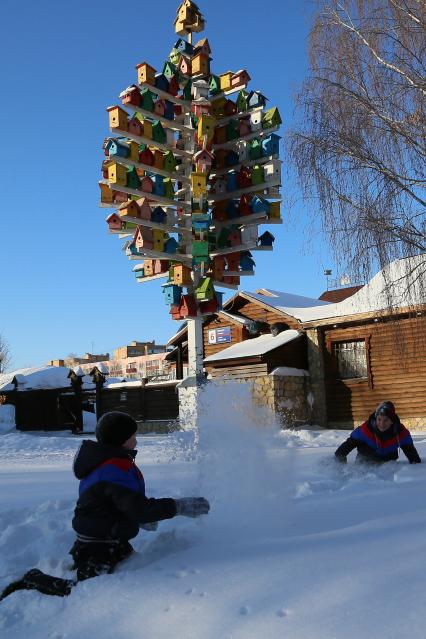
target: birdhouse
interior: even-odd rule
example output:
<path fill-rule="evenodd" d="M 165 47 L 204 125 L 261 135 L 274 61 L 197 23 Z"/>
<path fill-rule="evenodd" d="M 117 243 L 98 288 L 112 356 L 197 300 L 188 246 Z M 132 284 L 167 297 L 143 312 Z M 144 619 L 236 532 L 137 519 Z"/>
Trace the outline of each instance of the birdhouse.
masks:
<path fill-rule="evenodd" d="M 229 167 L 233 166 L 239 163 L 239 158 L 238 153 L 232 150 L 228 150 L 230 151 L 225 151 L 225 165 Z"/>
<path fill-rule="evenodd" d="M 179 304 L 182 296 L 182 291 L 180 287 L 176 285 L 172 284 L 164 284 L 163 287 L 163 293 L 165 302 L 169 304 Z"/>
<path fill-rule="evenodd" d="M 163 167 L 165 171 L 171 172 L 171 173 L 176 171 L 176 165 L 177 165 L 175 156 L 174 155 L 171 151 L 167 151 L 167 152 L 163 154 Z"/>
<path fill-rule="evenodd" d="M 200 257 L 208 259 L 209 251 L 209 242 L 200 240 L 196 240 L 192 242 L 192 256 L 195 258 Z"/>
<path fill-rule="evenodd" d="M 127 130 L 127 114 L 124 110 L 117 106 L 112 106 L 107 108 L 109 115 L 109 125 L 111 129 L 119 129 L 125 131 Z"/>
<path fill-rule="evenodd" d="M 100 182 L 99 184 L 101 192 L 101 202 L 104 203 L 108 203 L 108 204 L 113 202 L 113 190 L 107 184 Z"/>
<path fill-rule="evenodd" d="M 251 131 L 260 131 L 262 128 L 262 113 L 259 109 L 259 111 L 256 111 L 250 115 L 250 121 Z"/>
<path fill-rule="evenodd" d="M 169 82 L 165 75 L 161 73 L 162 74 L 159 73 L 155 75 L 155 87 L 159 89 L 160 90 L 167 92 L 169 86 Z"/>
<path fill-rule="evenodd" d="M 223 178 L 219 177 L 220 178 L 216 178 L 213 185 L 214 191 L 217 194 L 221 194 L 226 193 L 227 190 L 226 186 L 226 182 Z"/>
<path fill-rule="evenodd" d="M 130 200 L 120 205 L 118 211 L 120 217 L 128 216 L 126 217 L 140 218 L 140 209 L 136 200 Z"/>
<path fill-rule="evenodd" d="M 221 201 L 223 202 L 218 202 L 212 211 L 212 219 L 218 221 L 225 221 L 227 218 L 227 216 L 225 208 L 226 200 Z"/>
<path fill-rule="evenodd" d="M 157 229 L 152 229 L 153 245 L 154 250 L 161 252 L 165 251 L 164 250 L 165 235 L 164 231 Z"/>
<path fill-rule="evenodd" d="M 108 167 L 108 179 L 111 184 L 115 184 L 123 186 L 126 186 L 127 182 L 127 170 L 125 166 L 112 162 Z"/>
<path fill-rule="evenodd" d="M 179 307 L 179 319 L 184 319 L 188 317 L 197 317 L 197 304 L 193 295 L 186 294 L 188 295 L 182 295 L 181 301 Z"/>
<path fill-rule="evenodd" d="M 223 91 L 229 90 L 231 87 L 231 80 L 233 75 L 233 71 L 227 71 L 219 76 L 220 78 L 220 90 Z"/>
<path fill-rule="evenodd" d="M 261 140 L 257 139 L 255 139 L 250 141 L 249 146 L 249 159 L 252 160 L 260 159 L 263 155 L 263 149 Z"/>
<path fill-rule="evenodd" d="M 128 157 L 130 151 L 128 145 L 119 141 L 118 139 L 110 139 L 104 148 L 107 150 L 110 157 Z"/>
<path fill-rule="evenodd" d="M 151 211 L 150 219 L 154 222 L 163 224 L 166 223 L 167 218 L 167 214 L 162 207 L 158 206 Z"/>
<path fill-rule="evenodd" d="M 167 260 L 156 259 L 155 261 L 154 259 L 154 274 L 158 274 L 167 272 L 169 268 L 170 262 Z"/>
<path fill-rule="evenodd" d="M 194 155 L 194 159 L 197 171 L 197 172 L 201 172 L 205 173 L 209 172 L 212 165 L 213 157 L 211 153 L 206 149 L 205 149 L 198 152 Z"/>
<path fill-rule="evenodd" d="M 226 261 L 225 257 L 221 256 L 217 256 L 213 258 L 213 262 L 211 272 L 211 276 L 213 280 L 219 281 L 222 279 L 225 268 Z"/>
<path fill-rule="evenodd" d="M 262 143 L 263 155 L 267 156 L 272 155 L 279 155 L 279 144 L 280 136 L 273 133 L 263 140 Z"/>
<path fill-rule="evenodd" d="M 225 208 L 226 215 L 226 219 L 234 219 L 239 217 L 240 213 L 239 214 L 239 209 L 234 200 L 229 200 L 226 204 L 226 210 Z"/>
<path fill-rule="evenodd" d="M 169 120 L 173 120 L 175 117 L 174 106 L 173 102 L 169 101 L 170 100 L 165 100 L 165 110 L 164 117 Z M 180 108 L 181 110 L 181 105 L 176 105 L 176 108 Z"/>
<path fill-rule="evenodd" d="M 238 149 L 239 163 L 241 164 L 250 159 L 249 158 L 250 143 L 245 141 L 242 141 L 238 143 Z"/>
<path fill-rule="evenodd" d="M 230 192 L 237 190 L 238 187 L 237 182 L 237 174 L 235 171 L 231 171 L 226 174 L 226 181 L 227 191 Z"/>
<path fill-rule="evenodd" d="M 244 86 L 248 84 L 251 78 L 246 70 L 242 69 L 236 72 L 232 75 L 231 82 L 231 88 L 236 88 L 242 86 Z"/>
<path fill-rule="evenodd" d="M 192 227 L 195 232 L 204 232 L 209 230 L 211 219 L 209 214 L 196 214 L 191 216 L 191 223 Z"/>
<path fill-rule="evenodd" d="M 237 139 L 239 136 L 239 131 L 238 129 L 239 125 L 239 121 L 234 119 L 232 119 L 227 123 L 226 127 L 226 131 L 227 141 L 231 141 Z"/>
<path fill-rule="evenodd" d="M 141 182 L 135 167 L 129 167 L 127 168 L 126 177 L 126 185 L 128 188 L 135 189 L 139 189 Z"/>
<path fill-rule="evenodd" d="M 174 184 L 171 178 L 164 178 L 163 185 L 164 183 L 164 196 L 167 198 L 173 199 L 175 194 L 174 188 Z"/>
<path fill-rule="evenodd" d="M 208 39 L 207 38 L 203 38 L 196 42 L 194 46 L 194 52 L 195 54 L 202 53 L 208 56 L 211 54 L 211 50 Z"/>
<path fill-rule="evenodd" d="M 265 177 L 265 181 L 268 182 L 273 181 L 277 179 L 280 179 L 281 175 L 281 161 L 276 159 L 269 161 L 263 165 Z"/>
<path fill-rule="evenodd" d="M 239 212 L 240 216 L 251 215 L 253 211 L 252 211 L 250 203 L 251 199 L 252 198 L 248 195 L 244 194 L 240 197 L 239 204 Z"/>
<path fill-rule="evenodd" d="M 204 101 L 209 104 L 210 103 L 208 99 L 209 95 L 209 84 L 207 80 L 200 78 L 196 78 L 193 83 L 193 99 L 197 101 L 197 100 Z"/>
<path fill-rule="evenodd" d="M 175 238 L 171 237 L 166 240 L 164 244 L 164 252 L 172 254 L 173 254 L 177 253 L 178 243 Z"/>
<path fill-rule="evenodd" d="M 162 74 L 166 77 L 169 82 L 170 78 L 176 73 L 177 67 L 169 61 L 166 61 L 163 67 Z"/>
<path fill-rule="evenodd" d="M 253 213 L 268 213 L 270 204 L 269 204 L 268 200 L 265 199 L 259 196 L 256 195 L 252 198 L 251 203 L 251 208 Z"/>
<path fill-rule="evenodd" d="M 258 107 L 262 107 L 263 108 L 266 104 L 267 98 L 262 94 L 258 91 L 253 91 L 249 94 L 248 101 L 248 108 L 250 109 Z"/>
<path fill-rule="evenodd" d="M 199 309 L 201 314 L 210 314 L 215 313 L 218 309 L 219 308 L 218 301 L 215 295 L 211 300 L 209 300 L 204 302 L 200 302 L 199 307 Z"/>
<path fill-rule="evenodd" d="M 191 76 L 192 72 L 192 62 L 190 58 L 183 55 L 180 58 L 178 65 L 178 69 L 180 73 L 187 76 Z"/>
<path fill-rule="evenodd" d="M 215 118 L 217 119 L 224 115 L 225 115 L 225 111 L 226 99 L 224 96 L 219 96 L 212 100 L 211 101 L 211 115 Z"/>
<path fill-rule="evenodd" d="M 149 228 L 139 226 L 136 231 L 132 242 L 136 248 L 139 253 L 143 248 L 152 250 L 153 246 L 153 241 L 152 230 Z"/>
<path fill-rule="evenodd" d="M 111 213 L 106 219 L 107 225 L 108 223 L 109 230 L 121 230 L 122 226 L 122 222 L 119 215 L 116 213 Z"/>
<path fill-rule="evenodd" d="M 252 185 L 263 184 L 261 183 L 265 182 L 264 170 L 263 166 L 259 165 L 256 165 L 252 167 L 251 172 L 251 179 Z"/>
<path fill-rule="evenodd" d="M 192 196 L 195 198 L 202 196 L 207 192 L 207 173 L 197 172 L 192 173 L 190 177 L 191 183 Z"/>
<path fill-rule="evenodd" d="M 127 127 L 128 132 L 136 136 L 140 136 L 144 135 L 144 128 L 143 124 L 138 118 L 134 117 L 132 117 L 128 122 L 128 129 Z"/>
<path fill-rule="evenodd" d="M 151 66 L 144 62 L 137 65 L 136 66 L 138 77 L 138 83 L 141 84 L 147 83 L 145 84 L 155 85 L 155 76 L 156 70 Z"/>
<path fill-rule="evenodd" d="M 249 168 L 243 166 L 238 172 L 236 176 L 237 186 L 241 189 L 249 187 L 252 183 L 251 172 Z"/>
<path fill-rule="evenodd" d="M 140 145 L 139 150 L 139 162 L 145 164 L 151 167 L 154 163 L 154 155 L 151 150 L 147 146 L 143 145 Z M 141 150 L 140 146 L 144 146 L 143 150 Z"/>
<path fill-rule="evenodd" d="M 164 181 L 164 177 L 160 175 L 156 174 L 152 176 L 153 184 L 153 193 L 158 196 L 164 196 L 165 192 Z"/>
<path fill-rule="evenodd" d="M 209 75 L 210 71 L 210 60 L 209 56 L 201 52 L 197 54 L 192 58 L 192 76 L 200 75 L 204 77 Z"/>
<path fill-rule="evenodd" d="M 138 217 L 142 219 L 149 220 L 151 220 L 151 207 L 150 207 L 148 199 L 144 197 L 140 198 L 139 198 L 136 202 L 139 208 L 139 213 Z"/>
<path fill-rule="evenodd" d="M 241 232 L 237 229 L 235 229 L 229 234 L 228 239 L 228 243 L 231 247 L 235 247 L 241 245 Z"/>
<path fill-rule="evenodd" d="M 181 286 L 192 286 L 193 283 L 191 273 L 191 269 L 182 264 L 175 264 L 172 268 L 172 279 L 175 284 Z"/>
<path fill-rule="evenodd" d="M 113 200 L 114 204 L 120 204 L 126 202 L 128 198 L 128 195 L 125 193 L 118 191 L 114 191 L 113 189 Z"/>
<path fill-rule="evenodd" d="M 210 94 L 214 95 L 221 92 L 220 83 L 220 79 L 219 77 L 215 75 L 211 75 L 209 78 L 209 82 L 208 80 Z"/>
<path fill-rule="evenodd" d="M 141 98 L 140 92 L 138 88 L 134 85 L 129 87 L 120 95 L 123 105 L 129 104 L 137 106 L 140 106 Z"/>
<path fill-rule="evenodd" d="M 229 246 L 228 242 L 228 238 L 231 232 L 230 228 L 225 227 L 221 229 L 217 238 L 217 248 L 221 249 Z"/>
<path fill-rule="evenodd" d="M 129 152 L 129 156 L 132 161 L 137 162 L 139 161 L 139 144 L 133 140 L 129 140 L 127 147 Z"/>
<path fill-rule="evenodd" d="M 144 260 L 143 265 L 145 276 L 152 276 L 154 273 L 154 261 L 152 260 Z"/>
<path fill-rule="evenodd" d="M 140 107 L 145 110 L 151 112 L 153 112 L 154 108 L 154 94 L 147 88 L 145 88 L 141 90 L 140 95 Z"/>
<path fill-rule="evenodd" d="M 207 140 L 208 142 L 212 140 L 214 135 L 215 127 L 215 118 L 207 114 L 203 114 L 200 118 L 198 123 L 197 132 L 197 136 L 199 140 L 203 140 L 204 136 L 207 136 Z"/>
<path fill-rule="evenodd" d="M 174 47 L 180 54 L 184 54 L 188 56 L 192 56 L 194 52 L 194 48 L 192 44 L 183 38 L 179 38 L 175 44 Z"/>
<path fill-rule="evenodd" d="M 192 97 L 192 84 L 191 80 L 188 79 L 184 86 L 183 90 L 182 91 L 182 99 L 188 101 L 190 101 Z"/>
<path fill-rule="evenodd" d="M 153 191 L 153 180 L 148 176 L 144 176 L 140 181 L 140 190 L 146 193 L 152 193 Z"/>
<path fill-rule="evenodd" d="M 240 261 L 239 265 L 242 271 L 252 271 L 254 270 L 255 262 L 252 257 L 251 253 L 248 251 L 246 252 L 242 252 L 240 255 Z"/>
<path fill-rule="evenodd" d="M 214 143 L 217 144 L 223 144 L 227 142 L 227 127 L 225 126 L 216 126 L 216 127 L 214 131 Z"/>
<path fill-rule="evenodd" d="M 143 267 L 140 268 L 134 272 L 137 280 L 141 280 L 141 279 L 145 278 L 145 271 Z"/>
<path fill-rule="evenodd" d="M 250 94 L 246 91 L 245 90 L 241 90 L 238 95 L 236 100 L 237 108 L 239 112 L 243 112 L 247 110 L 249 108 L 248 105 L 248 99 Z"/>
<path fill-rule="evenodd" d="M 270 219 L 281 219 L 280 210 L 281 201 L 274 201 L 274 202 L 270 202 L 270 207 L 268 213 L 269 220 Z"/>
<path fill-rule="evenodd" d="M 206 277 L 201 279 L 199 285 L 195 289 L 195 297 L 197 301 L 207 301 L 213 299 L 215 294 L 213 282 L 210 277 Z"/>
<path fill-rule="evenodd" d="M 145 119 L 143 125 L 143 133 L 142 135 L 146 138 L 152 140 L 153 136 L 153 123 L 151 120 Z"/>
<path fill-rule="evenodd" d="M 176 65 L 179 63 L 180 55 L 181 55 L 179 51 L 174 47 L 171 51 L 169 55 L 169 59 L 172 64 Z"/>
<path fill-rule="evenodd" d="M 239 271 L 240 255 L 239 251 L 234 253 L 230 253 L 226 255 L 227 269 L 227 270 L 232 271 Z"/>
<path fill-rule="evenodd" d="M 258 238 L 259 246 L 272 246 L 275 239 L 275 238 L 270 232 L 266 231 Z"/>
<path fill-rule="evenodd" d="M 164 156 L 163 152 L 159 149 L 157 148 L 153 148 L 154 160 L 154 167 L 161 169 L 165 168 L 164 167 Z"/>
<path fill-rule="evenodd" d="M 236 115 L 237 111 L 237 106 L 235 102 L 234 102 L 230 99 L 226 99 L 226 101 L 224 107 L 224 111 L 226 116 Z"/>
<path fill-rule="evenodd" d="M 239 120 L 238 128 L 238 132 L 240 137 L 243 137 L 251 133 L 252 129 L 251 128 L 251 124 L 249 120 L 250 119 L 243 119 Z"/>
<path fill-rule="evenodd" d="M 164 117 L 165 109 L 165 103 L 163 99 L 159 99 L 154 102 L 154 114 L 161 117 Z"/>
<path fill-rule="evenodd" d="M 210 102 L 202 98 L 197 101 L 198 102 L 193 102 L 191 107 L 194 114 L 197 118 L 199 118 L 204 114 L 209 114 L 210 110 Z"/>
<path fill-rule="evenodd" d="M 263 116 L 262 125 L 264 129 L 279 126 L 282 122 L 281 116 L 277 107 L 273 107 L 265 112 Z"/>
<path fill-rule="evenodd" d="M 256 246 L 258 239 L 258 225 L 251 225 L 242 227 L 241 232 L 241 236 L 242 244 L 248 246 Z"/>
<path fill-rule="evenodd" d="M 155 120 L 152 125 L 152 139 L 157 142 L 163 144 L 166 142 L 166 134 L 160 121 L 159 120 Z"/>
<path fill-rule="evenodd" d="M 176 33 L 179 35 L 186 35 L 187 33 L 203 31 L 205 27 L 205 22 L 201 13 L 197 5 L 189 0 L 185 0 L 179 7 L 177 13 L 174 23 Z"/>
<path fill-rule="evenodd" d="M 228 151 L 224 149 L 219 149 L 215 151 L 213 161 L 213 165 L 216 169 L 220 169 L 225 168 L 225 164 L 226 158 Z"/>

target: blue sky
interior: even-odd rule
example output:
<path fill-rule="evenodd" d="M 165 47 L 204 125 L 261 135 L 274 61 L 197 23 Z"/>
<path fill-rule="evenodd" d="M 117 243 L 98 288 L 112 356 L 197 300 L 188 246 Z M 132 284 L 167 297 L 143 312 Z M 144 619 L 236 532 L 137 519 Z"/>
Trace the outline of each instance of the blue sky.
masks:
<path fill-rule="evenodd" d="M 3 154 L 1 175 L 3 222 L 0 238 L 1 295 L 0 300 L 0 332 L 10 345 L 14 368 L 37 365 L 72 352 L 105 352 L 133 340 L 153 339 L 162 344 L 175 332 L 178 324 L 170 320 L 159 283 L 136 284 L 131 269 L 134 264 L 126 259 L 117 237 L 108 235 L 105 219 L 108 211 L 98 208 L 102 140 L 108 133 L 107 106 L 118 102 L 118 93 L 136 79 L 135 64 L 146 60 L 159 70 L 176 40 L 173 21 L 179 0 L 165 0 L 155 3 L 119 3 L 108 0 L 76 0 L 72 3 L 43 0 L 36 2 L 3 0 L 2 15 L 3 29 L 0 45 L 3 95 L 1 105 Z M 205 33 L 212 47 L 214 73 L 246 67 L 252 77 L 251 88 L 260 89 L 281 112 L 285 129 L 293 120 L 292 94 L 306 73 L 310 3 L 299 0 L 276 0 L 267 6 L 253 0 L 200 0 L 199 5 L 208 21 Z M 300 200 L 290 213 L 283 206 L 284 225 L 269 228 L 276 237 L 274 253 L 256 253 L 256 277 L 243 279 L 242 290 L 266 287 L 318 298 L 326 284 L 322 269 L 334 266 L 318 230 L 313 228 L 307 215 L 308 205 Z M 283 191 L 294 191 L 294 184 L 283 182 Z"/>

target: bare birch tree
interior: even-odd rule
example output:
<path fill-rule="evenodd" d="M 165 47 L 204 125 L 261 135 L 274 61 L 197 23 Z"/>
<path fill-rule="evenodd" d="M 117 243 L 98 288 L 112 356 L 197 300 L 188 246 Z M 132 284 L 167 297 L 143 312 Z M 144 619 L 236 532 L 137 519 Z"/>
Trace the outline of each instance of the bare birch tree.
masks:
<path fill-rule="evenodd" d="M 321 0 L 309 37 L 310 72 L 296 96 L 297 123 L 287 136 L 287 147 L 291 164 L 295 169 L 305 197 L 313 198 L 317 206 L 312 209 L 321 216 L 322 225 L 333 249 L 338 264 L 349 268 L 354 276 L 364 279 L 371 275 L 372 268 L 381 267 L 397 258 L 418 255 L 426 250 L 426 0 Z M 417 274 L 420 279 L 426 278 L 424 271 Z"/>
<path fill-rule="evenodd" d="M 11 356 L 8 344 L 0 333 L 0 374 L 5 372 L 11 360 Z"/>

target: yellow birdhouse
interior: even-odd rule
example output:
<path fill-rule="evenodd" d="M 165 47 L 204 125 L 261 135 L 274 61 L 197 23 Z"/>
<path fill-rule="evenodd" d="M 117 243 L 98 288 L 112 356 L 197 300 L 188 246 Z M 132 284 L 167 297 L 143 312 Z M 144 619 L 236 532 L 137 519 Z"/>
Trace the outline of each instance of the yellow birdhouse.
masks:
<path fill-rule="evenodd" d="M 104 203 L 112 203 L 113 201 L 113 193 L 112 189 L 106 184 L 101 182 L 99 184 L 101 192 L 101 202 Z"/>
<path fill-rule="evenodd" d="M 223 96 L 221 96 L 211 101 L 211 105 L 210 112 L 217 120 L 220 116 L 225 115 L 225 106 L 227 102 L 227 99 Z"/>
<path fill-rule="evenodd" d="M 143 133 L 144 137 L 149 138 L 147 139 L 152 139 L 153 134 L 152 129 L 152 121 L 146 120 L 144 120 L 143 127 Z"/>
<path fill-rule="evenodd" d="M 136 141 L 131 140 L 128 144 L 130 151 L 130 159 L 136 162 L 140 161 L 139 160 L 139 145 Z"/>
<path fill-rule="evenodd" d="M 108 179 L 111 184 L 117 184 L 122 186 L 126 186 L 127 182 L 127 167 L 116 163 L 112 163 L 108 168 Z"/>
<path fill-rule="evenodd" d="M 173 280 L 174 284 L 182 286 L 191 286 L 193 283 L 191 275 L 191 269 L 182 264 L 176 264 L 173 268 Z"/>
<path fill-rule="evenodd" d="M 275 202 L 270 202 L 270 204 L 268 212 L 268 217 L 272 219 L 280 219 L 280 208 L 281 202 L 279 201 L 273 201 Z"/>
<path fill-rule="evenodd" d="M 205 76 L 209 75 L 210 71 L 209 56 L 204 53 L 200 52 L 192 58 L 192 76 L 201 74 Z"/>
<path fill-rule="evenodd" d="M 123 130 L 127 130 L 127 119 L 128 119 L 126 111 L 125 111 L 118 106 L 112 106 L 107 108 L 109 115 L 109 125 L 111 129 L 117 128 Z"/>
<path fill-rule="evenodd" d="M 144 260 L 144 272 L 145 276 L 152 276 L 154 273 L 154 264 L 153 260 Z"/>
<path fill-rule="evenodd" d="M 199 197 L 203 195 L 207 192 L 207 174 L 200 172 L 193 172 L 191 175 L 191 188 L 193 197 L 195 198 Z"/>
<path fill-rule="evenodd" d="M 214 134 L 215 120 L 212 116 L 206 114 L 202 114 L 199 119 L 198 123 L 197 134 L 198 139 L 201 140 L 206 134 L 207 140 L 209 143 L 213 138 Z"/>
<path fill-rule="evenodd" d="M 155 68 L 144 62 L 137 65 L 136 66 L 137 71 L 138 75 L 138 83 L 141 84 L 145 83 L 155 85 L 155 72 L 156 74 Z"/>
<path fill-rule="evenodd" d="M 231 80 L 233 75 L 234 75 L 232 71 L 227 71 L 219 76 L 220 78 L 220 87 L 221 91 L 225 91 L 231 88 Z"/>
<path fill-rule="evenodd" d="M 153 242 L 153 246 L 154 250 L 162 252 L 164 251 L 164 247 L 165 235 L 164 231 L 158 229 L 154 229 L 152 230 Z"/>
<path fill-rule="evenodd" d="M 120 205 L 118 210 L 120 217 L 127 216 L 131 217 L 136 218 L 140 217 L 139 210 L 139 206 L 135 200 L 130 200 Z"/>
<path fill-rule="evenodd" d="M 205 29 L 205 22 L 201 13 L 197 5 L 190 0 L 186 0 L 181 3 L 177 11 L 177 14 L 174 22 L 175 26 L 175 30 L 178 35 L 185 35 L 191 32 L 199 32 Z"/>

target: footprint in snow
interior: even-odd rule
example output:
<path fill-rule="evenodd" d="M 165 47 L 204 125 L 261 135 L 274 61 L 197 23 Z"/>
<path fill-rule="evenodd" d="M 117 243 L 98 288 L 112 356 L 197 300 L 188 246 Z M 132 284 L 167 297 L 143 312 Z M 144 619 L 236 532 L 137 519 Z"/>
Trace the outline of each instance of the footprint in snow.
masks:
<path fill-rule="evenodd" d="M 247 615 L 250 613 L 250 609 L 249 606 L 245 605 L 241 607 L 239 613 L 240 611 L 240 615 L 246 616 Z"/>

